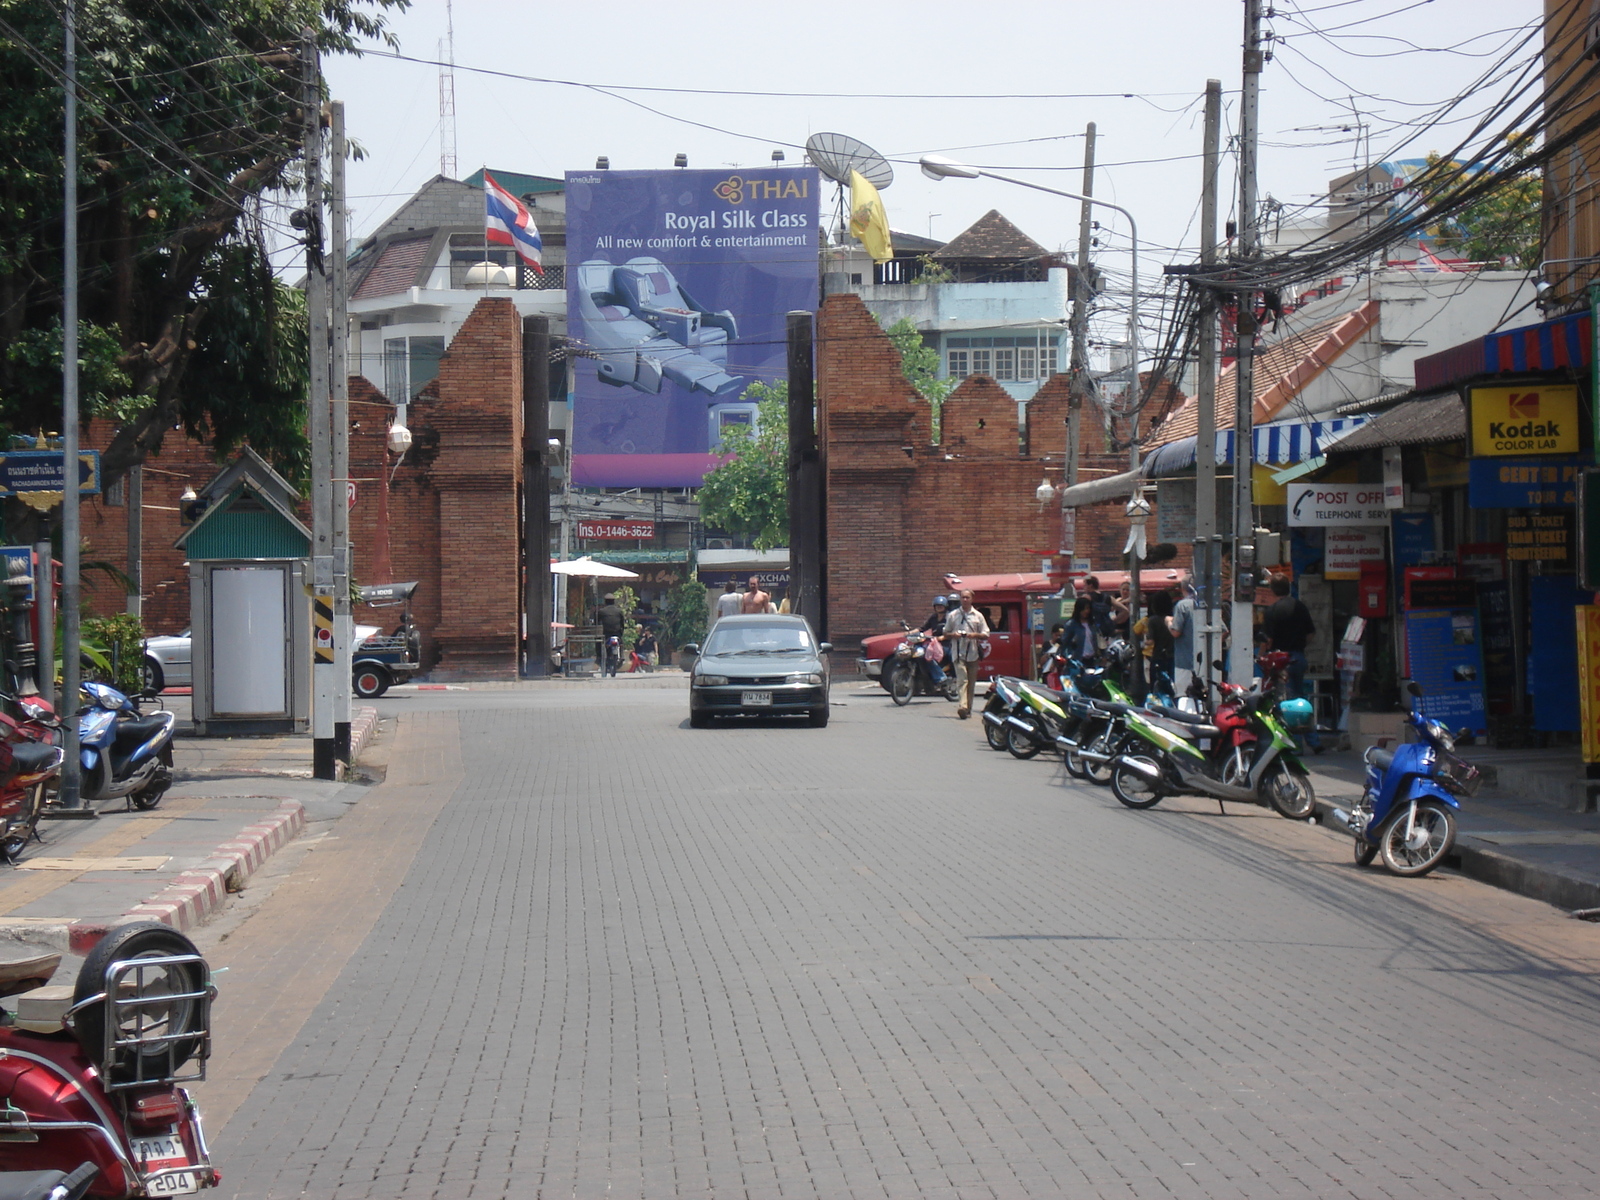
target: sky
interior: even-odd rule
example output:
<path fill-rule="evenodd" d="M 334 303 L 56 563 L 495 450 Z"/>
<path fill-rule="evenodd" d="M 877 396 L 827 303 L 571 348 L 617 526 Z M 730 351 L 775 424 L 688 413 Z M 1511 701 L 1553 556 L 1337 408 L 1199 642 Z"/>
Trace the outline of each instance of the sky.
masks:
<path fill-rule="evenodd" d="M 1127 208 L 1138 222 L 1142 292 L 1158 286 L 1161 263 L 1192 261 L 1198 236 L 1202 99 L 1208 77 L 1223 84 L 1225 136 L 1238 128 L 1243 0 L 1012 0 L 1004 5 L 938 0 L 880 0 L 875 5 L 818 0 L 806 5 L 699 0 L 690 6 L 619 0 L 559 5 L 460 0 L 453 7 L 458 177 L 484 166 L 559 177 L 608 155 L 613 168 L 669 168 L 680 151 L 693 167 L 766 167 L 775 148 L 797 163 L 807 135 L 823 131 L 851 134 L 889 157 L 897 175 L 882 197 L 893 227 L 947 240 L 995 207 L 1046 248 L 1076 250 L 1079 204 L 988 179 L 932 181 L 921 176 L 915 160 L 930 151 L 1065 191 L 1080 191 L 1086 124 L 1097 125 L 1095 196 Z M 1495 89 L 1476 82 L 1503 54 L 1526 61 L 1539 41 L 1518 45 L 1543 12 L 1539 0 L 1275 0 L 1273 58 L 1261 76 L 1259 189 L 1294 210 L 1313 203 L 1331 178 L 1365 163 L 1452 150 Z M 368 155 L 349 169 L 353 237 L 359 240 L 440 169 L 439 69 L 374 55 L 325 61 L 331 95 L 345 102 L 349 134 Z M 448 20 L 445 0 L 420 0 L 390 21 L 399 54 L 438 60 Z M 1129 233 L 1125 219 L 1101 208 L 1099 263 L 1114 279 L 1127 278 Z M 1238 208 L 1231 164 L 1225 170 L 1224 215 Z M 1433 109 L 1465 93 L 1470 97 L 1441 125 Z M 532 82 L 480 70 L 568 82 Z"/>

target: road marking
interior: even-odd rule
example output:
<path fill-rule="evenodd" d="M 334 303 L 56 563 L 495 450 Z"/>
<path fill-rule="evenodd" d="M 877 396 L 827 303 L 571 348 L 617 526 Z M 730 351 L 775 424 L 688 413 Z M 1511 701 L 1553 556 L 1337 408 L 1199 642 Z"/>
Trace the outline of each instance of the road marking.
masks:
<path fill-rule="evenodd" d="M 16 864 L 19 870 L 70 871 L 80 874 L 93 871 L 148 871 L 159 870 L 171 860 L 171 856 L 151 855 L 152 856 L 106 857 L 79 856 L 59 858 L 31 858 Z"/>

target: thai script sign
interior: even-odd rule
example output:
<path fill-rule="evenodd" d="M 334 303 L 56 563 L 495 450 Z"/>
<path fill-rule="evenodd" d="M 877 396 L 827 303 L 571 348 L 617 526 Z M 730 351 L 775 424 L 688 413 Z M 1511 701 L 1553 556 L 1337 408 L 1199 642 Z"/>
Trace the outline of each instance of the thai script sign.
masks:
<path fill-rule="evenodd" d="M 8 496 L 33 492 L 62 494 L 63 490 L 63 452 L 47 451 L 17 451 L 0 453 L 0 495 Z M 81 451 L 79 455 L 79 494 L 95 494 L 100 492 L 100 456 L 98 451 Z"/>
<path fill-rule="evenodd" d="M 1341 579 L 1352 580 L 1361 578 L 1361 563 L 1368 561 L 1382 561 L 1384 557 L 1384 537 L 1381 531 L 1362 528 L 1350 529 L 1329 529 L 1324 538 L 1324 578 L 1331 580 Z"/>
<path fill-rule="evenodd" d="M 1388 526 L 1391 514 L 1386 505 L 1383 486 L 1368 485 L 1313 484 L 1291 483 L 1286 488 L 1288 523 L 1291 527 L 1362 525 Z"/>
<path fill-rule="evenodd" d="M 1573 454 L 1579 451 L 1579 400 L 1577 386 L 1559 385 L 1546 387 L 1474 388 L 1469 391 L 1470 454 L 1474 457 L 1502 457 L 1520 455 Z"/>

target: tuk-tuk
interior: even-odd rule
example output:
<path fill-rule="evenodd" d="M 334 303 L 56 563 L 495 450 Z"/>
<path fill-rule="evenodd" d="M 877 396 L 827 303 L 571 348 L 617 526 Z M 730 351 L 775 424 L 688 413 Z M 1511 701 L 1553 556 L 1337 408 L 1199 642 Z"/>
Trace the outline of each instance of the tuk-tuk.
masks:
<path fill-rule="evenodd" d="M 379 698 L 393 683 L 404 683 L 421 670 L 421 640 L 412 618 L 410 602 L 418 581 L 362 586 L 358 588 L 360 603 L 376 608 L 401 607 L 400 619 L 392 634 L 377 633 L 360 642 L 353 650 L 353 691 L 361 698 Z"/>

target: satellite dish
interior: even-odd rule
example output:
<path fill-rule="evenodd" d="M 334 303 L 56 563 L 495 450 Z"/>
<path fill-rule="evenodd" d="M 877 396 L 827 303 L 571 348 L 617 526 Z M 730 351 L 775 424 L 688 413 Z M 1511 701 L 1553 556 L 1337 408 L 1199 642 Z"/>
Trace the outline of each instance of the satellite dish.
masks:
<path fill-rule="evenodd" d="M 871 147 L 853 137 L 838 133 L 824 132 L 811 135 L 805 145 L 807 158 L 827 177 L 842 185 L 848 185 L 851 169 L 859 172 L 867 181 L 880 190 L 891 185 L 894 178 L 893 168 L 886 159 Z"/>

